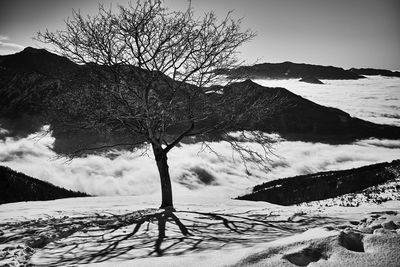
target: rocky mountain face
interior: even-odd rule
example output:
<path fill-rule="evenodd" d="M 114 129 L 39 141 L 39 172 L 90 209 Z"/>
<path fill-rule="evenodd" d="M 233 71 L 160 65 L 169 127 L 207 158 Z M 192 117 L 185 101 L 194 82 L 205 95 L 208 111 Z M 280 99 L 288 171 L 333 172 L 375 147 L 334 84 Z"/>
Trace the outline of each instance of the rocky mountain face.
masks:
<path fill-rule="evenodd" d="M 255 186 L 252 193 L 237 198 L 243 200 L 263 201 L 283 205 L 289 205 L 298 204 L 304 202 L 327 199 L 346 194 L 360 191 L 367 188 L 400 178 L 400 161 L 396 160 L 389 163 L 380 163 L 352 169 L 337 171 L 330 171 L 298 176 L 276 180 Z M 394 190 L 399 190 L 399 187 Z"/>
<path fill-rule="evenodd" d="M 400 127 L 375 124 L 352 117 L 348 114 L 338 109 L 322 106 L 301 97 L 283 88 L 265 88 L 249 80 L 219 89 L 223 94 L 210 94 L 206 96 L 210 103 L 224 97 L 235 100 L 235 105 L 226 108 L 223 113 L 202 123 L 213 125 L 220 119 L 233 114 L 237 117 L 244 112 L 249 112 L 249 108 L 256 100 L 259 104 L 257 109 L 251 110 L 252 114 L 250 119 L 236 121 L 229 129 L 233 131 L 244 130 L 258 130 L 280 133 L 283 137 L 293 140 L 305 140 L 333 142 L 345 142 L 360 138 L 375 137 L 394 139 L 400 138 Z M 14 55 L 0 56 L 0 119 L 1 127 L 10 130 L 10 135 L 23 135 L 36 131 L 44 124 L 49 123 L 48 117 L 53 115 L 50 108 L 55 99 L 61 95 L 68 95 L 68 91 L 86 86 L 95 82 L 90 74 L 90 67 L 83 65 L 78 65 L 65 58 L 40 49 L 28 48 Z M 290 62 L 279 64 L 263 64 L 252 66 L 253 70 L 259 68 L 261 74 L 264 67 L 277 77 L 281 77 L 282 70 L 291 77 L 298 78 L 307 75 L 311 75 L 316 78 L 342 78 L 352 79 L 361 77 L 338 68 L 296 64 Z M 100 135 L 93 131 L 83 131 L 72 133 L 68 128 L 63 131 L 56 131 L 52 133 L 56 138 L 55 148 L 63 149 L 74 145 L 96 142 Z M 66 96 L 63 104 L 75 106 L 73 102 Z M 120 139 L 125 137 L 117 136 L 113 139 Z M 168 129 L 172 132 L 177 129 Z"/>
<path fill-rule="evenodd" d="M 76 192 L 52 185 L 52 184 L 33 178 L 22 173 L 17 172 L 9 168 L 4 166 L 0 166 L 0 204 L 16 202 L 27 201 L 50 200 L 72 197 L 84 197 L 89 195 L 80 192 Z"/>
<path fill-rule="evenodd" d="M 267 63 L 257 64 L 250 66 L 242 66 L 232 71 L 220 70 L 220 73 L 236 78 L 263 79 L 299 79 L 311 76 L 317 79 L 357 79 L 364 78 L 363 76 L 351 71 L 336 67 L 330 66 L 325 66 L 288 62 L 284 62 L 282 63 Z"/>

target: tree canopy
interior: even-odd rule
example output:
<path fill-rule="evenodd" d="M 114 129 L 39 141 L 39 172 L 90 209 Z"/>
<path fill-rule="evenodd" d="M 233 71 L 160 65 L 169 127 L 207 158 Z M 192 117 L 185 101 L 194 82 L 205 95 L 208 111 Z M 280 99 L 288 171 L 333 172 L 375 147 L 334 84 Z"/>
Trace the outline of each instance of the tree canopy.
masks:
<path fill-rule="evenodd" d="M 164 195 L 171 195 L 170 182 L 167 161 L 167 153 L 187 136 L 209 136 L 213 133 L 217 133 L 230 143 L 243 159 L 263 160 L 264 155 L 240 144 L 225 133 L 236 123 L 247 120 L 266 103 L 255 100 L 246 106 L 240 104 L 241 100 L 234 94 L 224 93 L 224 87 L 216 84 L 221 83 L 221 78 L 218 74 L 218 70 L 236 68 L 240 63 L 237 57 L 237 48 L 255 36 L 253 32 L 241 29 L 241 21 L 232 19 L 229 13 L 220 21 L 213 12 L 206 13 L 203 17 L 196 17 L 190 5 L 185 11 L 172 11 L 163 6 L 163 1 L 146 0 L 113 9 L 100 5 L 97 15 L 85 16 L 74 10 L 72 17 L 68 19 L 64 30 L 39 32 L 37 38 L 41 41 L 51 44 L 58 53 L 66 56 L 91 71 L 83 71 L 84 80 L 91 82 L 82 83 L 79 79 L 70 82 L 74 88 L 65 92 L 55 105 L 52 127 L 59 125 L 67 125 L 83 129 L 96 129 L 105 134 L 121 133 L 129 141 L 102 146 L 106 148 L 121 145 L 134 146 L 145 143 L 151 144 L 160 174 L 163 193 L 163 207 L 172 206 L 172 196 L 168 199 L 164 199 Z M 269 139 L 255 132 L 253 137 L 267 152 Z M 85 146 L 81 151 L 92 149 Z"/>

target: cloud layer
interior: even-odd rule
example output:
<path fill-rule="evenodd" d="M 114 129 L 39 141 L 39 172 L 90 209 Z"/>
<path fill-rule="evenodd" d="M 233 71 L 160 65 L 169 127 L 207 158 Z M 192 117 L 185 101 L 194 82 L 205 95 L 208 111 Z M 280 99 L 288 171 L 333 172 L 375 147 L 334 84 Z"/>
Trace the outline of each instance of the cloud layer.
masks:
<path fill-rule="evenodd" d="M 348 113 L 352 116 L 377 123 L 386 124 L 390 124 L 400 126 L 400 78 L 392 77 L 368 76 L 367 78 L 356 80 L 322 80 L 326 84 L 321 85 L 317 84 L 309 84 L 301 82 L 295 79 L 281 80 L 256 80 L 254 81 L 264 86 L 275 87 L 283 87 L 293 92 L 319 104 L 341 109 Z"/>
<path fill-rule="evenodd" d="M 16 43 L 10 42 L 10 38 L 8 36 L 0 35 L 0 55 L 8 54 L 13 53 L 20 51 L 24 49 L 24 46 L 20 45 Z"/>
<path fill-rule="evenodd" d="M 248 165 L 249 175 L 246 171 L 245 167 L 237 156 L 233 156 L 229 145 L 223 142 L 210 144 L 214 150 L 219 152 L 218 156 L 208 151 L 199 152 L 201 148 L 200 144 L 183 145 L 172 150 L 169 156 L 169 163 L 173 184 L 174 194 L 199 194 L 206 196 L 235 197 L 256 184 L 279 178 L 322 171 L 346 169 L 384 161 L 390 161 L 399 157 L 400 153 L 400 141 L 388 140 L 368 139 L 347 145 L 331 145 L 319 143 L 295 142 L 283 141 L 274 145 L 274 153 L 279 156 L 271 156 L 271 160 L 268 164 L 270 171 L 266 172 L 253 164 Z M 9 137 L 0 142 L 0 160 L 2 164 L 32 176 L 69 189 L 82 191 L 96 195 L 138 195 L 159 194 L 159 180 L 157 170 L 152 155 L 142 155 L 138 152 L 114 151 L 112 156 L 102 155 L 93 155 L 68 161 L 64 158 L 60 158 L 51 150 L 54 139 L 51 135 L 33 135 L 18 140 Z M 247 145 L 257 148 L 256 144 L 248 143 Z"/>

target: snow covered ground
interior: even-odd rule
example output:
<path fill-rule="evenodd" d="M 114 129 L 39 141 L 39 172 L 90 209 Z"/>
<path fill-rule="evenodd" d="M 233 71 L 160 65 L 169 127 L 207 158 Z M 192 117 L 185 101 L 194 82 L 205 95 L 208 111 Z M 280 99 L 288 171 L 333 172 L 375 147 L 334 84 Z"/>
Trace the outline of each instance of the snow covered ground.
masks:
<path fill-rule="evenodd" d="M 164 217 L 155 215 L 161 210 L 154 209 L 159 203 L 157 196 L 125 197 L 96 197 L 37 202 L 25 202 L 2 205 L 0 211 L 0 264 L 18 265 L 29 262 L 41 266 L 69 266 L 73 265 L 116 266 L 288 266 L 322 265 L 336 266 L 344 264 L 348 266 L 397 266 L 400 262 L 398 251 L 400 243 L 400 221 L 400 201 L 393 201 L 380 204 L 364 204 L 358 207 L 324 207 L 317 205 L 305 207 L 297 206 L 284 207 L 262 202 L 237 201 L 218 198 L 205 198 L 177 197 L 175 217 L 188 229 L 188 235 L 184 235 L 177 222 L 170 217 L 165 224 L 165 236 L 160 237 L 160 224 Z"/>

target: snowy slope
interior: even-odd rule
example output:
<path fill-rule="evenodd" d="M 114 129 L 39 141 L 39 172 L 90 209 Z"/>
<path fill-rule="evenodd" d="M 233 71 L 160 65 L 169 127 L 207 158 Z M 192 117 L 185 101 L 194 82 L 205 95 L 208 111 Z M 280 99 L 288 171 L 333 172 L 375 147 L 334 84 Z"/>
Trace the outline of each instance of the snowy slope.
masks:
<path fill-rule="evenodd" d="M 2 205 L 0 211 L 1 230 L 0 263 L 30 263 L 49 266 L 85 265 L 106 266 L 118 264 L 118 266 L 221 266 L 233 264 L 254 266 L 256 262 L 283 264 L 290 267 L 288 258 L 294 262 L 311 259 L 318 264 L 328 262 L 334 265 L 345 255 L 350 262 L 372 258 L 400 263 L 393 251 L 399 248 L 399 230 L 382 230 L 389 220 L 397 229 L 400 225 L 400 202 L 393 201 L 377 205 L 368 204 L 355 208 L 332 207 L 324 208 L 319 206 L 303 207 L 295 206 L 283 207 L 266 203 L 206 198 L 177 197 L 175 215 L 190 233 L 184 236 L 174 220 L 167 221 L 165 234 L 160 243 L 159 210 L 155 209 L 159 201 L 155 196 L 141 197 L 96 197 L 37 202 L 23 202 Z M 352 245 L 352 234 L 348 233 L 355 233 L 363 243 L 364 253 L 345 248 Z M 321 247 L 327 247 L 326 254 L 321 254 Z M 150 219 L 140 223 L 145 217 Z M 139 224 L 138 232 L 133 233 Z"/>

